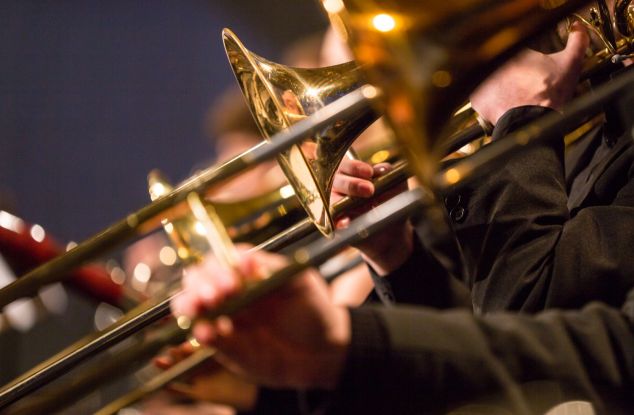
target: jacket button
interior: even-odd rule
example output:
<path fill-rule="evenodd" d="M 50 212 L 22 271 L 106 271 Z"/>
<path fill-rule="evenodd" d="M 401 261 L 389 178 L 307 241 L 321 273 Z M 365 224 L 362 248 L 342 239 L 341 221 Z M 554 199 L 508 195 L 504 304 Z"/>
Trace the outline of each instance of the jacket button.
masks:
<path fill-rule="evenodd" d="M 458 206 L 451 210 L 450 215 L 450 216 L 454 222 L 460 223 L 465 219 L 466 215 L 466 210 L 463 206 Z"/>
<path fill-rule="evenodd" d="M 455 208 L 461 202 L 462 198 L 460 194 L 456 194 L 458 195 L 449 195 L 444 198 L 444 202 L 447 209 L 451 210 Z"/>

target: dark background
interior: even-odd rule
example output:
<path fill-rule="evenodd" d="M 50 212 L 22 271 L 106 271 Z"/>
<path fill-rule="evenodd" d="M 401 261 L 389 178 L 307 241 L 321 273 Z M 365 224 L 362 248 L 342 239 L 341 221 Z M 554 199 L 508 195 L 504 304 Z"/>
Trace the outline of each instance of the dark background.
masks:
<path fill-rule="evenodd" d="M 210 158 L 212 150 L 202 128 L 205 112 L 216 96 L 234 80 L 223 50 L 220 33 L 223 27 L 231 27 L 250 49 L 275 61 L 287 44 L 297 38 L 320 30 L 327 23 L 316 1 L 244 0 L 193 0 L 99 1 L 71 0 L 50 2 L 30 0 L 2 0 L 0 4 L 0 187 L 14 196 L 19 214 L 29 221 L 39 223 L 63 241 L 83 239 L 147 203 L 146 173 L 153 168 L 160 168 L 175 182 L 189 175 L 192 166 Z"/>
<path fill-rule="evenodd" d="M 286 46 L 298 38 L 323 30 L 327 23 L 316 1 L 246 0 L 120 0 L 116 1 L 80 0 L 0 0 L 0 205 L 14 205 L 17 213 L 29 222 L 40 224 L 60 242 L 83 240 L 149 202 L 146 175 L 152 168 L 160 168 L 174 183 L 190 175 L 191 168 L 213 158 L 212 147 L 203 127 L 204 117 L 211 103 L 234 80 L 225 56 L 220 36 L 222 27 L 232 27 L 248 48 L 269 59 L 277 60 Z M 7 330 L 0 336 L 0 376 L 2 384 L 92 330 L 94 302 L 71 293 L 69 308 L 64 316 L 49 317 L 24 335 Z"/>

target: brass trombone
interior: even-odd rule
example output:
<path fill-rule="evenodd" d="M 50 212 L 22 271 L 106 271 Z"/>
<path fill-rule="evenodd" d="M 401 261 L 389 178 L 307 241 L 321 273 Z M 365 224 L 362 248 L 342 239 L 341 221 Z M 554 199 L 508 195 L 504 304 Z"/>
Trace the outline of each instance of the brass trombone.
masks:
<path fill-rule="evenodd" d="M 409 151 L 413 147 L 422 150 L 414 154 L 420 179 L 441 189 L 461 184 L 475 173 L 497 161 L 535 141 L 558 135 L 562 130 L 569 130 L 578 125 L 579 120 L 595 114 L 621 90 L 634 82 L 634 74 L 632 73 L 598 89 L 592 94 L 586 95 L 576 100 L 567 107 L 564 116 L 553 114 L 503 140 L 504 145 L 489 146 L 472 158 L 468 158 L 445 170 L 438 172 L 423 164 L 441 147 L 434 140 L 440 129 L 417 119 L 407 117 L 409 113 L 425 116 L 440 109 L 433 107 L 437 100 L 444 102 L 445 98 L 432 99 L 428 102 L 420 102 L 425 98 L 433 98 L 439 89 L 452 87 L 454 76 L 468 76 L 476 74 L 476 81 L 460 79 L 455 81 L 458 86 L 468 85 L 481 79 L 485 74 L 487 65 L 480 63 L 466 74 L 445 71 L 441 63 L 438 67 L 424 68 L 428 78 L 419 79 L 410 72 L 411 66 L 401 66 L 402 62 L 389 62 L 389 58 L 397 53 L 389 53 L 382 55 L 386 50 L 399 51 L 407 58 L 414 57 L 412 44 L 418 46 L 425 41 L 433 44 L 425 47 L 438 46 L 439 52 L 447 52 L 434 43 L 439 39 L 430 39 L 420 33 L 424 28 L 414 27 L 416 36 L 405 41 L 397 32 L 392 39 L 390 34 L 381 34 L 377 32 L 391 31 L 400 23 L 407 27 L 407 17 L 412 16 L 411 10 L 407 9 L 407 1 L 391 2 L 400 6 L 400 13 L 389 14 L 373 13 L 364 8 L 367 4 L 355 0 L 345 1 L 324 1 L 328 10 L 334 18 L 348 23 L 349 35 L 356 41 L 357 57 L 362 56 L 367 60 L 369 71 L 376 76 L 375 82 L 383 88 L 386 74 L 388 79 L 386 102 L 388 116 L 396 127 L 398 138 L 403 134 L 408 138 L 428 139 L 414 147 L 410 141 L 405 147 Z M 538 2 L 514 2 L 516 15 L 509 15 L 512 7 L 495 10 L 495 6 L 491 6 L 488 11 L 485 2 L 469 2 L 477 10 L 502 18 L 519 23 L 522 30 L 534 29 L 536 16 L 519 16 L 523 13 L 534 13 Z M 477 50 L 475 55 L 496 62 L 517 47 L 517 32 L 495 46 L 495 51 Z M 451 10 L 452 6 L 436 4 L 427 5 L 439 15 L 423 16 L 432 28 L 445 25 L 443 12 L 450 15 L 454 12 L 467 14 L 462 8 L 463 4 Z M 318 261 L 319 254 L 312 255 L 304 253 L 293 258 L 299 263 Z M 499 39 L 498 35 L 508 29 L 502 25 L 486 35 Z M 387 26 L 382 27 L 368 18 L 383 16 Z M 584 2 L 570 2 L 563 8 L 569 11 L 578 7 Z M 362 237 L 368 233 L 360 226 L 350 231 Z M 421 101 L 408 95 L 409 92 L 419 93 L 423 90 Z M 469 22 L 462 33 L 462 40 L 469 35 Z M 208 318 L 224 314 L 213 310 Z M 450 112 L 444 111 L 442 119 L 447 119 Z M 441 157 L 434 157 L 431 161 L 438 163 Z M 123 399 L 121 403 L 130 403 L 133 399 Z M 427 65 L 423 62 L 414 61 L 420 66 Z M 470 15 L 462 19 L 477 19 Z M 545 24 L 545 19 L 539 22 L 539 27 Z M 403 76 L 389 76 L 396 72 Z M 368 28 L 369 24 L 375 24 L 374 29 Z M 351 234 L 344 232 L 343 239 Z M 447 58 L 448 52 L 440 55 Z M 532 23 L 525 25 L 524 19 Z M 275 275 L 272 279 L 283 278 Z M 372 30 L 378 33 L 366 33 Z M 132 398 L 139 397 L 133 393 Z M 369 219 L 363 216 L 362 221 Z"/>
<path fill-rule="evenodd" d="M 417 171 L 424 181 L 445 188 L 461 182 L 479 167 L 517 147 L 554 131 L 562 123 L 562 118 L 554 116 L 539 124 L 539 128 L 524 130 L 503 141 L 507 146 L 488 146 L 480 153 L 438 174 L 433 166 L 439 161 L 435 155 L 441 142 L 437 137 L 442 123 L 451 113 L 450 107 L 460 102 L 469 85 L 475 84 L 491 71 L 493 66 L 519 47 L 527 37 L 534 35 L 580 6 L 583 1 L 571 1 L 551 11 L 542 10 L 537 1 L 510 1 L 505 3 L 475 0 L 449 4 L 423 2 L 428 9 L 419 14 L 420 1 L 415 4 L 412 13 L 399 14 L 395 11 L 386 15 L 394 20 L 392 31 L 402 22 L 404 33 L 380 34 L 388 26 L 373 29 L 366 18 L 378 15 L 374 9 L 365 9 L 360 1 L 346 1 L 347 9 L 330 6 L 329 13 L 348 23 L 357 54 L 368 63 L 367 70 L 385 92 L 383 105 L 397 132 L 397 136 L 405 140 L 407 152 L 414 153 Z M 304 267 L 322 260 L 341 244 L 367 236 L 366 227 L 373 229 L 390 223 L 376 216 L 404 215 L 418 208 L 420 192 L 406 194 L 369 215 L 340 235 L 340 239 L 319 242 L 296 252 L 290 266 L 258 286 L 248 289 L 244 294 L 210 313 L 211 317 L 233 312 L 281 285 Z M 308 119 L 299 121 L 286 132 L 278 134 L 264 150 L 255 157 L 241 157 L 225 171 L 212 171 L 203 176 L 214 182 L 228 177 L 253 159 L 262 160 L 291 145 L 348 115 L 354 116 L 357 109 L 367 110 L 367 104 L 381 95 L 373 87 L 365 87 L 318 111 Z M 567 125 L 578 122 L 576 117 L 588 114 L 611 97 L 616 90 L 632 80 L 628 79 L 608 85 L 597 95 L 587 97 L 570 109 L 563 122 Z M 476 47 L 470 53 L 477 59 L 465 66 L 464 73 L 457 71 L 463 57 L 449 57 L 451 51 L 471 46 L 475 40 L 490 48 Z M 411 67 L 399 67 L 397 58 L 392 63 L 385 60 L 392 55 L 413 60 L 417 48 L 436 52 L 428 62 L 414 61 Z M 149 209 L 142 215 L 131 215 L 130 224 L 145 226 L 159 217 L 158 210 Z M 442 39 L 434 35 L 438 27 L 446 27 L 451 22 L 456 36 Z M 181 186 L 189 191 L 200 191 L 207 182 L 198 178 Z M 482 29 L 481 16 L 497 17 L 489 27 Z M 162 206 L 172 207 L 186 196 L 167 196 L 173 203 Z M 401 10 L 408 10 L 409 1 L 394 1 Z M 405 15 L 420 19 L 409 26 Z M 428 124 L 432 114 L 439 117 L 435 125 Z M 517 25 L 509 38 L 509 32 L 512 22 Z M 423 144 L 413 144 L 414 138 L 421 138 Z M 474 30 L 478 31 L 476 39 L 470 36 Z M 122 226 L 122 234 L 132 226 Z M 420 93 L 421 98 L 409 97 Z M 445 96 L 441 92 L 453 91 Z"/>

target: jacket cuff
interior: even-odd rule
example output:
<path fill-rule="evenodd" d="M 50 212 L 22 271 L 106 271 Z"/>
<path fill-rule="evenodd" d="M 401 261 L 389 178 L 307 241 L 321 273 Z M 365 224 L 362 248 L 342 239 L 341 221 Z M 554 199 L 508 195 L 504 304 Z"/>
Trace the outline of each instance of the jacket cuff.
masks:
<path fill-rule="evenodd" d="M 369 267 L 371 275 L 375 285 L 375 294 L 383 304 L 390 305 L 396 303 L 422 305 L 438 308 L 444 308 L 457 305 L 451 287 L 451 277 L 443 266 L 423 247 L 419 238 L 415 236 L 412 254 L 400 267 L 388 275 L 381 277 Z"/>
<path fill-rule="evenodd" d="M 493 130 L 492 139 L 494 141 L 502 138 L 508 134 L 523 127 L 528 123 L 548 113 L 556 111 L 550 108 L 538 106 L 519 106 L 521 107 L 512 108 L 501 116 Z"/>

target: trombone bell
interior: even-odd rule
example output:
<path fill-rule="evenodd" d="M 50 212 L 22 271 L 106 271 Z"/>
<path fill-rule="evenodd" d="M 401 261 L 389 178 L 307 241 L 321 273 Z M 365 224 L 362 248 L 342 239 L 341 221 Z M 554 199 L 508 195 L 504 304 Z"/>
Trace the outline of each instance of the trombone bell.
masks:
<path fill-rule="evenodd" d="M 267 140 L 279 132 L 308 117 L 319 109 L 363 85 L 361 73 L 354 62 L 317 69 L 294 68 L 271 62 L 247 50 L 232 31 L 223 29 L 223 41 L 230 64 L 251 111 L 261 132 Z M 369 108 L 350 119 L 341 119 L 302 144 L 293 146 L 279 155 L 277 159 L 302 205 L 317 228 L 325 235 L 330 236 L 334 228 L 330 210 L 329 196 L 335 171 L 350 145 L 359 134 L 377 118 L 373 110 Z"/>
<path fill-rule="evenodd" d="M 533 37 L 583 5 L 587 1 L 499 0 L 422 1 L 404 0 L 370 1 L 358 0 L 323 0 L 323 4 L 335 28 L 343 28 L 355 56 L 371 83 L 381 88 L 383 99 L 381 110 L 395 131 L 397 139 L 401 142 L 413 168 L 423 184 L 431 184 L 442 154 L 442 142 L 447 133 L 444 127 L 450 116 L 476 86 L 501 63 Z M 455 183 L 463 177 L 454 177 Z"/>

